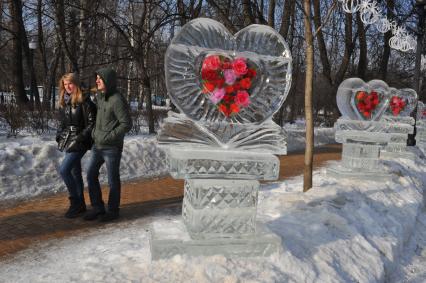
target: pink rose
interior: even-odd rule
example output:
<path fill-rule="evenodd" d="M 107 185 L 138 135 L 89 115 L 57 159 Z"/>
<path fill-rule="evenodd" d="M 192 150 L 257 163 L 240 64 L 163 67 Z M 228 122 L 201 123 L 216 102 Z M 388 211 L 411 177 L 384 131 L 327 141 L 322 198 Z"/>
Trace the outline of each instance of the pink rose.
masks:
<path fill-rule="evenodd" d="M 238 91 L 235 98 L 235 103 L 240 106 L 247 107 L 250 103 L 249 95 L 247 91 Z"/>
<path fill-rule="evenodd" d="M 235 73 L 232 69 L 227 69 L 224 71 L 224 75 L 226 84 L 230 85 L 234 84 L 235 81 L 237 77 Z"/>
<path fill-rule="evenodd" d="M 221 88 L 214 90 L 212 94 L 209 97 L 211 101 L 215 104 L 216 104 L 220 101 L 221 101 L 225 94 L 225 90 L 224 88 Z"/>
<path fill-rule="evenodd" d="M 221 62 L 219 56 L 215 55 L 210 55 L 212 56 L 208 56 L 204 59 L 202 67 L 202 70 L 216 70 L 220 68 L 221 64 Z"/>
<path fill-rule="evenodd" d="M 232 63 L 232 68 L 237 76 L 241 76 L 247 73 L 248 69 L 247 67 L 246 60 L 245 58 L 239 57 L 240 58 L 236 58 Z"/>

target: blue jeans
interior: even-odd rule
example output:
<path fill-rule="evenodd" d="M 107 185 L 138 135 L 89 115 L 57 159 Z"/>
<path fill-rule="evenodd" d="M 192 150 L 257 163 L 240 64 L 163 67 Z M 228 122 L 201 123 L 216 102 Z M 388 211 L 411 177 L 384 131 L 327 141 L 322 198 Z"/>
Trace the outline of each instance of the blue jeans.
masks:
<path fill-rule="evenodd" d="M 84 155 L 87 151 L 83 151 L 79 152 L 66 152 L 65 157 L 60 165 L 59 172 L 68 190 L 70 197 L 76 200 L 84 201 L 84 197 L 83 193 L 84 187 L 82 175 L 81 160 Z"/>
<path fill-rule="evenodd" d="M 101 211 L 105 210 L 99 179 L 99 171 L 101 166 L 106 163 L 108 182 L 110 188 L 108 202 L 108 211 L 118 211 L 120 204 L 121 190 L 120 171 L 119 173 L 122 150 L 118 148 L 98 149 L 94 146 L 92 148 L 92 154 L 88 169 L 87 176 L 88 185 L 91 204 L 94 209 Z"/>

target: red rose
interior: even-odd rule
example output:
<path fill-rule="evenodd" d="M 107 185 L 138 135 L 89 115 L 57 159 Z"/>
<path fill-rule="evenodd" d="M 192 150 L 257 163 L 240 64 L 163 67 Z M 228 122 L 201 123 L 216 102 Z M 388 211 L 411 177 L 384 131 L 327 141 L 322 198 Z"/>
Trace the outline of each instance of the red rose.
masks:
<path fill-rule="evenodd" d="M 202 70 L 201 72 L 201 76 L 203 80 L 211 81 L 216 80 L 219 78 L 219 77 L 216 71 L 210 70 Z"/>
<path fill-rule="evenodd" d="M 231 103 L 230 108 L 231 113 L 238 113 L 240 110 L 239 106 L 236 104 L 232 104 Z"/>
<path fill-rule="evenodd" d="M 241 82 L 239 82 L 242 89 L 249 89 L 251 86 L 251 79 L 249 78 L 245 78 L 241 80 L 239 81 Z"/>
<path fill-rule="evenodd" d="M 255 77 L 257 73 L 255 69 L 248 69 L 248 71 L 246 75 L 246 77 L 253 78 Z"/>
<path fill-rule="evenodd" d="M 203 60 L 202 70 L 216 70 L 220 68 L 221 64 L 221 62 L 219 56 L 215 55 L 213 55 L 205 57 L 204 62 Z"/>
<path fill-rule="evenodd" d="M 233 86 L 234 90 L 236 91 L 241 89 L 240 83 L 238 82 L 236 82 Z"/>
<path fill-rule="evenodd" d="M 231 69 L 232 67 L 232 66 L 231 62 L 227 61 L 225 61 L 222 66 L 224 70 L 225 69 Z"/>
<path fill-rule="evenodd" d="M 366 94 L 364 91 L 361 91 L 357 93 L 356 98 L 358 101 L 363 100 L 365 98 Z"/>
<path fill-rule="evenodd" d="M 231 113 L 230 109 L 225 105 L 224 104 L 220 104 L 219 106 L 219 110 L 227 117 L 229 117 Z"/>
<path fill-rule="evenodd" d="M 233 103 L 234 101 L 234 99 L 235 97 L 231 95 L 225 95 L 223 99 L 224 102 L 227 103 Z"/>
<path fill-rule="evenodd" d="M 204 82 L 203 87 L 204 85 L 203 92 L 204 93 L 209 93 L 213 92 L 213 91 L 215 88 L 215 84 L 214 84 L 210 82 Z"/>
<path fill-rule="evenodd" d="M 243 90 L 245 91 L 238 91 L 236 96 L 235 99 L 236 104 L 243 107 L 247 107 L 250 103 L 249 95 L 247 91 Z"/>
<path fill-rule="evenodd" d="M 218 88 L 222 88 L 225 83 L 225 79 L 223 78 L 219 78 L 213 81 L 213 82 L 216 86 Z"/>
<path fill-rule="evenodd" d="M 225 92 L 228 94 L 232 94 L 230 93 L 234 92 L 234 88 L 231 84 L 231 86 L 226 86 L 225 88 Z"/>
<path fill-rule="evenodd" d="M 236 58 L 232 63 L 232 68 L 237 76 L 241 76 L 246 74 L 248 70 L 245 58 L 239 57 L 241 58 Z"/>

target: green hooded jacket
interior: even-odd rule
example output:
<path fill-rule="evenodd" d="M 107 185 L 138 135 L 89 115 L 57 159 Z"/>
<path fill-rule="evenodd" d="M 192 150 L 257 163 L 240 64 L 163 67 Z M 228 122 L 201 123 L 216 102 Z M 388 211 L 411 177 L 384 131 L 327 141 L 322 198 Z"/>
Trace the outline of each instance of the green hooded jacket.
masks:
<path fill-rule="evenodd" d="M 96 148 L 100 149 L 111 148 L 118 148 L 122 150 L 125 134 L 132 128 L 132 122 L 128 105 L 126 99 L 121 94 L 117 92 L 117 83 L 116 72 L 113 70 L 108 68 L 104 68 L 97 71 L 96 73 L 103 81 L 106 87 L 106 92 L 98 92 L 96 100 L 97 100 L 97 112 L 96 123 L 92 133 L 92 135 Z"/>

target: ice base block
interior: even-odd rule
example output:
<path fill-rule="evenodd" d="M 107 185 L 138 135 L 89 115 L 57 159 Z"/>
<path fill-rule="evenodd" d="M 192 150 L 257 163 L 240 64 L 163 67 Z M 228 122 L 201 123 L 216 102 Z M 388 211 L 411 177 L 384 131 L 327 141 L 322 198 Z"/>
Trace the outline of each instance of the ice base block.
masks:
<path fill-rule="evenodd" d="M 282 251 L 281 238 L 272 232 L 264 225 L 260 223 L 256 223 L 256 229 L 254 234 L 249 237 L 231 238 L 194 239 L 193 239 L 187 231 L 184 223 L 180 220 L 172 223 L 163 222 L 154 222 L 151 227 L 150 244 L 152 260 L 156 260 L 166 258 L 170 258 L 176 255 L 203 256 L 222 255 L 230 257 L 241 257 L 266 256 Z"/>
<path fill-rule="evenodd" d="M 363 171 L 355 170 L 352 168 L 348 168 L 343 166 L 339 164 L 334 164 L 336 165 L 332 165 L 326 169 L 326 175 L 336 178 L 355 179 L 359 180 L 380 181 L 380 182 L 387 181 L 392 179 L 392 174 L 388 173 L 385 171 Z"/>
<path fill-rule="evenodd" d="M 175 148 L 166 151 L 169 159 L 169 171 L 172 177 L 176 179 L 234 179 L 257 180 L 277 180 L 279 173 L 279 159 L 275 156 L 271 154 L 264 154 L 243 152 L 239 151 L 219 150 L 200 150 L 188 149 L 184 150 Z"/>
<path fill-rule="evenodd" d="M 411 151 L 409 147 L 405 144 L 388 144 L 388 146 L 384 148 L 384 149 L 380 151 L 380 157 L 381 159 L 385 159 L 392 160 L 396 158 L 400 158 L 414 160 L 416 155 L 415 153 Z"/>

